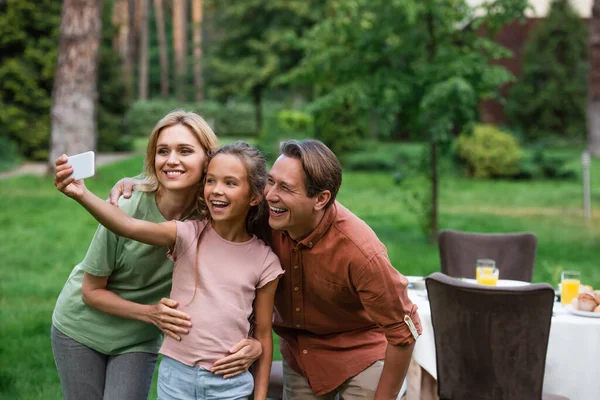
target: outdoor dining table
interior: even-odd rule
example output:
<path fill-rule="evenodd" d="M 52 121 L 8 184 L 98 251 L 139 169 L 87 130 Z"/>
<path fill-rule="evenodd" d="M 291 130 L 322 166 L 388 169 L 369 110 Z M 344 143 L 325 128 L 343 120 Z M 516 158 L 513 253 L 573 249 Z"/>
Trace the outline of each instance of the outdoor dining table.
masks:
<path fill-rule="evenodd" d="M 600 380 L 596 368 L 600 359 L 600 318 L 595 318 L 573 315 L 559 303 L 554 304 L 544 377 L 543 392 L 566 396 L 571 400 L 600 400 Z M 412 366 L 416 365 L 437 380 L 435 342 L 427 291 L 423 290 L 409 290 L 409 297 L 417 306 L 423 329 L 423 333 L 417 341 L 413 353 Z M 410 382 L 416 376 L 409 373 L 407 399 L 418 398 L 422 400 L 427 400 L 428 392 L 437 393 L 434 388 L 422 393 L 416 397 L 410 393 L 411 388 L 422 386 L 422 383 Z M 436 381 L 432 380 L 434 387 Z"/>

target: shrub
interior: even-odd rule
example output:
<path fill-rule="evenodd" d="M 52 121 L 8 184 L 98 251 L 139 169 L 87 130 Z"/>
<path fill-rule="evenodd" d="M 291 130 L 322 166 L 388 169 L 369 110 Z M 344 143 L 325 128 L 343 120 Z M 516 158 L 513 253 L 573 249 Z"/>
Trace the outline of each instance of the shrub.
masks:
<path fill-rule="evenodd" d="M 344 157 L 344 166 L 353 171 L 381 171 L 388 172 L 396 170 L 396 161 L 393 155 L 387 154 L 375 154 L 367 152 L 356 152 Z"/>
<path fill-rule="evenodd" d="M 567 166 L 569 159 L 554 155 L 547 155 L 543 148 L 538 148 L 533 153 L 527 154 L 522 158 L 519 167 L 519 172 L 514 178 L 527 180 L 532 179 L 539 179 L 562 180 L 574 179 L 578 177 L 578 171 L 572 167 Z"/>
<path fill-rule="evenodd" d="M 274 161 L 279 154 L 279 147 L 280 143 L 286 140 L 295 139 L 301 140 L 302 139 L 314 137 L 314 119 L 312 115 L 298 110 L 282 110 L 273 117 L 267 118 L 263 126 L 263 130 L 258 137 L 257 145 L 265 155 L 269 161 Z"/>
<path fill-rule="evenodd" d="M 332 105 L 328 107 L 320 109 L 316 114 L 315 124 L 316 128 L 316 137 L 323 142 L 339 157 L 358 149 L 361 141 L 365 138 L 365 131 L 361 123 L 360 113 L 353 109 L 351 105 L 345 104 L 340 105 Z"/>
<path fill-rule="evenodd" d="M 7 170 L 14 167 L 18 165 L 21 159 L 17 150 L 17 145 L 11 140 L 4 136 L 0 136 L 0 150 L 4 156 L 0 160 L 0 171 Z"/>
<path fill-rule="evenodd" d="M 456 142 L 456 148 L 459 159 L 466 163 L 466 175 L 476 178 L 510 177 L 518 174 L 522 151 L 517 141 L 512 135 L 497 128 L 491 125 L 477 125 L 474 130 L 473 134 L 469 135 L 464 133 L 460 135 Z"/>
<path fill-rule="evenodd" d="M 360 150 L 348 154 L 341 157 L 341 161 L 344 167 L 349 170 L 358 171 L 370 171 L 395 172 L 394 176 L 406 176 L 412 174 L 419 166 L 420 161 L 422 157 L 422 146 L 413 144 L 385 142 L 377 142 L 364 140 L 359 143 Z"/>

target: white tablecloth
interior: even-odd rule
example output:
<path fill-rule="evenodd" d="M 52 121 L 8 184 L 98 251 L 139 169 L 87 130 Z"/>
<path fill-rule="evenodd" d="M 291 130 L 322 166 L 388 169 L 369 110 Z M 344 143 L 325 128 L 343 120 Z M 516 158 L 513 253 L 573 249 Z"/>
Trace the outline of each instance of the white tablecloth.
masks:
<path fill-rule="evenodd" d="M 600 376 L 596 368 L 596 364 L 600 359 L 600 318 L 589 318 L 570 314 L 557 303 L 554 308 L 547 354 L 543 391 L 547 393 L 556 394 L 567 396 L 570 400 L 600 400 Z M 413 359 L 437 380 L 435 346 L 433 328 L 431 322 L 430 307 L 424 291 L 409 290 L 409 297 L 417 305 L 423 328 L 423 334 L 417 341 L 413 354 Z"/>

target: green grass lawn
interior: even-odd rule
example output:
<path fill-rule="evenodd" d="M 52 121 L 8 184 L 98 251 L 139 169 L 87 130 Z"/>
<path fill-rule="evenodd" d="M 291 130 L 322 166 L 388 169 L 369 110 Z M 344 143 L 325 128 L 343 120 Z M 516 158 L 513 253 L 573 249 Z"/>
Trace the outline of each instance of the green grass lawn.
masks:
<path fill-rule="evenodd" d="M 2 181 L 0 187 L 0 251 L 2 257 L 0 288 L 0 399 L 60 399 L 60 388 L 51 352 L 49 336 L 52 309 L 59 292 L 73 266 L 83 258 L 96 226 L 95 221 L 77 204 L 56 191 L 51 179 L 28 176 Z M 581 183 L 577 181 L 560 182 L 546 181 L 527 182 L 467 180 L 448 173 L 443 174 L 441 189 L 440 227 L 485 232 L 531 231 L 538 235 L 539 244 L 534 281 L 552 282 L 553 271 L 564 268 L 581 270 L 583 282 L 600 288 L 600 160 L 595 160 L 592 173 L 594 215 L 591 223 L 583 220 L 581 206 Z M 425 275 L 440 269 L 437 248 L 427 242 L 420 230 L 417 218 L 402 202 L 402 188 L 394 184 L 391 174 L 346 173 L 339 200 L 370 224 L 386 245 L 395 268 L 407 275 Z M 142 169 L 142 155 L 99 169 L 96 176 L 88 182 L 89 187 L 100 196 L 106 196 L 110 187 L 121 177 L 136 175 Z M 580 148 L 562 149 L 577 163 Z"/>

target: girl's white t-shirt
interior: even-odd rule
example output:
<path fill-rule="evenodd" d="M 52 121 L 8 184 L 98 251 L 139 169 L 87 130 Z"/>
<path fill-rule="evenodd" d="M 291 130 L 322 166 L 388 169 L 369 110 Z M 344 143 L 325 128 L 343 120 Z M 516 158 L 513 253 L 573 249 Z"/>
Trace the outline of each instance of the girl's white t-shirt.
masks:
<path fill-rule="evenodd" d="M 169 256 L 175 262 L 171 294 L 171 298 L 179 302 L 177 309 L 190 315 L 192 326 L 187 335 L 180 335 L 182 339 L 178 342 L 166 335 L 160 353 L 190 366 L 198 365 L 208 370 L 215 361 L 230 354 L 228 350 L 242 339 L 247 338 L 250 327 L 249 317 L 252 313 L 256 290 L 277 278 L 284 272 L 278 258 L 266 244 L 255 236 L 247 242 L 230 242 L 218 235 L 207 221 L 190 220 L 177 222 L 177 234 L 175 246 Z"/>

